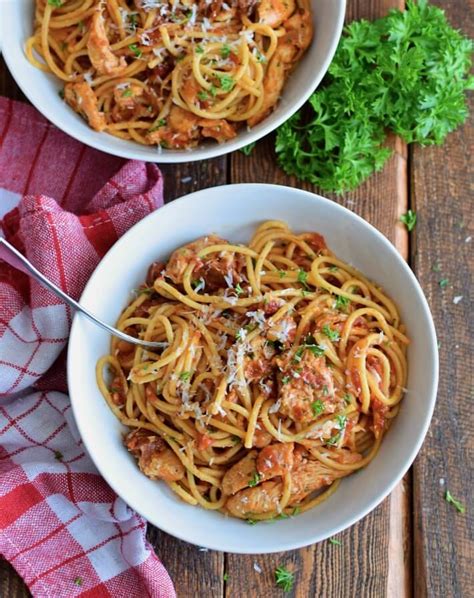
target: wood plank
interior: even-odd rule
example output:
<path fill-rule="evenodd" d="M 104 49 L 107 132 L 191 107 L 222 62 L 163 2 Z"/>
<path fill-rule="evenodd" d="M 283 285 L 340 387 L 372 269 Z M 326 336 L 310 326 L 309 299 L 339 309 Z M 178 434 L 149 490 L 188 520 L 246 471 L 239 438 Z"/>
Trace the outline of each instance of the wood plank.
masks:
<path fill-rule="evenodd" d="M 474 237 L 473 214 L 474 184 L 474 165 L 471 157 L 474 144 L 474 127 L 471 119 L 463 128 L 450 135 L 442 147 L 422 148 L 414 147 L 411 153 L 412 172 L 411 185 L 418 222 L 411 251 L 414 269 L 424 289 L 433 314 L 440 344 L 440 382 L 436 409 L 426 441 L 414 467 L 414 567 L 415 595 L 420 598 L 435 596 L 472 596 L 472 560 L 474 552 L 473 530 L 474 518 L 472 499 L 474 443 L 472 424 L 473 355 L 472 350 L 473 325 L 471 296 L 473 267 L 472 252 L 473 243 L 467 240 Z M 460 3 L 454 0 L 434 0 L 446 10 L 450 21 L 472 38 L 474 34 L 474 1 Z M 467 507 L 466 514 L 460 514 L 443 499 L 446 488 Z M 448 287 L 441 290 L 438 280 L 449 279 Z M 452 302 L 455 296 L 464 296 L 457 305 Z"/>
<path fill-rule="evenodd" d="M 387 596 L 395 598 L 408 598 L 411 594 L 412 579 L 410 533 L 411 477 L 409 473 L 392 495 L 373 512 L 356 525 L 338 536 L 343 544 L 338 547 L 326 542 L 300 550 L 263 557 L 228 555 L 226 559 L 226 570 L 230 576 L 225 591 L 230 596 L 246 594 L 266 597 L 276 595 L 278 591 L 274 585 L 273 574 L 276 566 L 283 565 L 295 571 L 296 579 L 293 596 Z M 399 222 L 400 215 L 406 211 L 408 206 L 407 157 L 406 145 L 393 135 L 387 140 L 394 153 L 383 170 L 372 177 L 355 191 L 332 199 L 354 211 L 373 224 L 395 244 L 404 258 L 408 258 L 408 237 L 405 229 Z M 231 182 L 261 182 L 282 184 L 317 192 L 316 188 L 286 175 L 276 165 L 273 135 L 269 135 L 257 145 L 249 158 L 238 152 L 231 156 Z M 357 18 L 371 19 L 385 15 L 391 7 L 403 8 L 404 2 L 397 0 L 361 0 L 348 3 L 347 21 Z M 254 569 L 255 561 L 263 570 L 259 576 Z M 349 575 L 347 568 L 348 562 L 351 566 Z"/>

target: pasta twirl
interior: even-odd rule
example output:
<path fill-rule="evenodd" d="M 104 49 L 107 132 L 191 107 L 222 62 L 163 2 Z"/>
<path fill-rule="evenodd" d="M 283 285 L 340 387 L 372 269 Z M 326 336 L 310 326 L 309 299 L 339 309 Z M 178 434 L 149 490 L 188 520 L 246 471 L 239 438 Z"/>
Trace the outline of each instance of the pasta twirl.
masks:
<path fill-rule="evenodd" d="M 123 440 L 145 475 L 157 480 L 164 480 L 179 497 L 190 504 L 223 511 L 241 519 L 268 519 L 313 507 L 335 491 L 341 478 L 367 465 L 374 458 L 392 419 L 397 416 L 407 377 L 406 349 L 408 341 L 396 307 L 383 291 L 352 267 L 337 258 L 327 247 L 323 237 L 316 233 L 294 234 L 284 222 L 270 221 L 260 224 L 248 245 L 232 244 L 212 234 L 177 249 L 166 262 L 151 265 L 146 282 L 118 320 L 117 328 L 144 339 L 160 342 L 160 349 L 153 352 L 113 339 L 110 353 L 97 363 L 97 383 L 115 415 L 131 430 Z"/>
<path fill-rule="evenodd" d="M 26 54 L 31 63 L 42 70 L 52 73 L 64 83 L 64 99 L 75 111 L 84 117 L 92 128 L 141 143 L 175 149 L 192 148 L 207 137 L 222 142 L 235 137 L 240 126 L 253 126 L 266 117 L 277 104 L 287 77 L 311 42 L 313 34 L 312 18 L 309 0 L 230 0 L 226 2 L 219 0 L 106 0 L 36 0 L 35 33 L 26 42 Z"/>

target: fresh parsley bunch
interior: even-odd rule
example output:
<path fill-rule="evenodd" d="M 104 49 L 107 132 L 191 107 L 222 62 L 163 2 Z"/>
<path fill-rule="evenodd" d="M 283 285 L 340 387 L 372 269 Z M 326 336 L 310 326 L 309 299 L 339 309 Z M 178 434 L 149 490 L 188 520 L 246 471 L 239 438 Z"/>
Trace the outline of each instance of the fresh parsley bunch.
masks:
<path fill-rule="evenodd" d="M 473 88 L 473 78 L 469 76 L 473 43 L 450 26 L 443 11 L 424 0 L 408 0 L 406 11 L 393 10 L 384 18 L 371 22 L 360 20 L 347 26 L 329 70 L 325 85 L 311 96 L 308 104 L 278 129 L 275 147 L 280 165 L 288 173 L 317 185 L 324 190 L 340 193 L 354 188 L 375 171 L 381 169 L 391 152 L 383 144 L 389 129 L 409 143 L 417 142 L 423 145 L 442 143 L 447 134 L 465 121 L 468 114 L 465 91 Z"/>

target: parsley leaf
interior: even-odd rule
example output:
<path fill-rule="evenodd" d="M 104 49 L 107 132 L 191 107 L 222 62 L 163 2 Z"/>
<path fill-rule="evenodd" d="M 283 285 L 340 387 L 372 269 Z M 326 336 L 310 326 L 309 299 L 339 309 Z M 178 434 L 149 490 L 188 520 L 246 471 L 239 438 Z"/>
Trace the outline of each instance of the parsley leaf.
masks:
<path fill-rule="evenodd" d="M 219 78 L 220 85 L 221 89 L 225 92 L 230 92 L 234 88 L 235 82 L 233 78 L 231 76 L 227 75 L 220 75 Z"/>
<path fill-rule="evenodd" d="M 364 20 L 354 21 L 346 27 L 323 85 L 310 98 L 309 102 L 277 130 L 275 149 L 280 166 L 288 174 L 317 185 L 324 191 L 341 193 L 356 187 L 369 176 L 383 167 L 392 151 L 384 145 L 388 131 L 392 131 L 409 143 L 416 142 L 424 145 L 439 144 L 467 118 L 466 90 L 472 88 L 472 79 L 469 75 L 473 42 L 451 27 L 443 11 L 425 0 L 407 0 L 406 11 L 392 10 L 383 18 L 370 22 Z"/>
<path fill-rule="evenodd" d="M 324 325 L 322 328 L 323 333 L 332 341 L 338 341 L 340 338 L 339 332 L 330 328 L 329 325 Z"/>
<path fill-rule="evenodd" d="M 241 286 L 240 283 L 237 283 L 235 287 L 235 290 L 237 294 L 238 295 L 242 294 L 244 291 Z"/>
<path fill-rule="evenodd" d="M 48 0 L 48 4 L 51 6 L 56 7 L 61 7 L 62 3 L 62 0 Z"/>
<path fill-rule="evenodd" d="M 307 282 L 308 274 L 307 272 L 301 269 L 298 271 L 297 280 L 297 281 L 305 286 L 305 288 L 308 288 Z"/>
<path fill-rule="evenodd" d="M 449 282 L 449 280 L 445 278 L 439 281 L 439 286 L 444 289 L 445 288 L 448 286 Z"/>
<path fill-rule="evenodd" d="M 276 585 L 282 589 L 286 592 L 290 592 L 294 584 L 294 573 L 291 572 L 283 566 L 278 566 L 275 571 L 275 579 Z"/>
<path fill-rule="evenodd" d="M 416 214 L 413 210 L 409 209 L 406 213 L 401 215 L 400 217 L 400 221 L 405 224 L 406 228 L 410 232 L 415 228 L 417 220 L 417 216 Z"/>
<path fill-rule="evenodd" d="M 223 59 L 227 59 L 230 56 L 231 50 L 230 46 L 226 44 L 224 44 L 221 49 L 221 56 Z"/>
<path fill-rule="evenodd" d="M 250 519 L 246 519 L 246 522 L 250 525 L 255 525 L 257 524 L 257 520 L 255 520 L 248 518 Z"/>
<path fill-rule="evenodd" d="M 313 411 L 313 414 L 316 416 L 320 415 L 324 410 L 324 405 L 322 401 L 321 400 L 317 400 L 311 404 L 311 407 Z"/>
<path fill-rule="evenodd" d="M 259 482 L 261 477 L 259 473 L 256 470 L 254 474 L 248 484 L 249 487 L 253 487 L 257 486 Z"/>
<path fill-rule="evenodd" d="M 227 582 L 229 578 L 229 575 L 226 571 L 223 575 L 223 581 Z"/>
<path fill-rule="evenodd" d="M 290 377 L 291 376 L 287 375 L 283 377 L 282 377 L 281 381 L 284 385 L 288 383 L 290 381 Z"/>
<path fill-rule="evenodd" d="M 286 276 L 286 272 L 282 270 L 279 270 L 278 272 L 280 280 L 281 279 L 282 279 Z"/>
<path fill-rule="evenodd" d="M 256 144 L 256 142 L 253 142 L 241 148 L 240 149 L 240 150 L 244 155 L 249 156 L 252 152 Z"/>
<path fill-rule="evenodd" d="M 335 305 L 336 309 L 340 310 L 341 311 L 346 312 L 348 307 L 350 303 L 350 299 L 341 295 L 338 295 L 336 299 L 336 303 Z"/>
<path fill-rule="evenodd" d="M 196 45 L 195 48 L 195 52 L 199 54 L 205 53 L 204 52 L 204 50 L 201 45 Z"/>
<path fill-rule="evenodd" d="M 341 541 L 338 540 L 334 538 L 329 538 L 328 540 L 331 544 L 339 546 L 342 544 Z"/>
<path fill-rule="evenodd" d="M 137 44 L 132 44 L 127 47 L 134 53 L 135 57 L 140 58 L 142 55 L 142 53 Z"/>
<path fill-rule="evenodd" d="M 208 99 L 209 97 L 207 93 L 204 91 L 202 90 L 198 92 L 197 96 L 199 100 L 204 101 Z"/>
<path fill-rule="evenodd" d="M 188 371 L 184 371 L 186 372 L 182 372 L 179 376 L 179 380 L 186 382 L 191 378 L 192 373 Z"/>
<path fill-rule="evenodd" d="M 122 94 L 122 97 L 129 97 L 133 96 L 133 92 L 129 87 L 127 90 L 126 88 Z"/>
<path fill-rule="evenodd" d="M 153 132 L 166 125 L 166 119 L 162 118 L 163 119 L 160 119 L 152 125 L 148 131 L 149 133 Z"/>
<path fill-rule="evenodd" d="M 445 499 L 448 503 L 453 505 L 457 510 L 459 512 L 463 514 L 465 513 L 465 508 L 459 500 L 455 499 L 452 495 L 449 490 L 446 490 L 445 497 Z"/>

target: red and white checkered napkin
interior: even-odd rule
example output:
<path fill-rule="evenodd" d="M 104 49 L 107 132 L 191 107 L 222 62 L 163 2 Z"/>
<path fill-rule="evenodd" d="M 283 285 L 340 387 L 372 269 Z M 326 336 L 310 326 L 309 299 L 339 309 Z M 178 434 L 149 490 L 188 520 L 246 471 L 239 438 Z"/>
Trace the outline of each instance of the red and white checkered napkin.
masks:
<path fill-rule="evenodd" d="M 33 281 L 0 260 L 0 554 L 10 561 L 27 583 L 34 596 L 57 598 L 78 595 L 92 597 L 175 597 L 173 585 L 166 571 L 145 538 L 146 524 L 118 498 L 99 475 L 83 448 L 74 423 L 66 390 L 64 355 L 72 313 L 60 300 Z M 87 148 L 58 131 L 30 107 L 0 98 L 0 219 L 0 233 L 24 253 L 36 267 L 72 296 L 77 298 L 98 261 L 123 232 L 151 211 L 162 205 L 162 178 L 156 166 L 124 161 Z"/>

